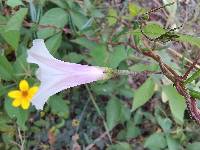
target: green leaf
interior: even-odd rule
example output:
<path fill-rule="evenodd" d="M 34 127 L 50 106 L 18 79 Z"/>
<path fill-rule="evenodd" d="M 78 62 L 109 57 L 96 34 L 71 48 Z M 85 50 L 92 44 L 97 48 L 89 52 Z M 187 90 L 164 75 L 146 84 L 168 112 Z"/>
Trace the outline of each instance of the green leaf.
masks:
<path fill-rule="evenodd" d="M 0 23 L 1 21 L 0 27 L 1 27 L 5 26 L 3 25 L 7 23 L 7 18 L 1 14 L 0 15 Z"/>
<path fill-rule="evenodd" d="M 107 124 L 110 131 L 115 125 L 116 125 L 121 122 L 121 123 L 125 121 L 130 119 L 130 113 L 129 109 L 122 105 L 122 104 L 118 99 L 114 98 L 112 99 L 108 102 L 108 103 L 106 107 L 106 116 Z"/>
<path fill-rule="evenodd" d="M 5 18 L 0 15 L 0 22 L 2 22 L 2 24 L 0 24 L 0 41 L 2 39 L 3 35 L 2 35 L 4 31 L 4 27 L 7 21 L 3 19 Z M 1 36 L 2 36 L 2 37 L 1 38 Z"/>
<path fill-rule="evenodd" d="M 5 115 L 7 114 L 1 112 L 0 115 L 1 118 L 0 123 L 0 130 L 1 134 L 3 132 L 13 132 L 14 134 L 15 130 L 16 129 L 13 129 L 11 125 L 12 121 L 11 120 L 8 116 L 9 115 Z"/>
<path fill-rule="evenodd" d="M 88 32 L 91 28 L 92 23 L 94 22 L 94 18 L 91 18 L 88 20 L 87 21 L 80 29 L 81 33 L 80 31 L 81 34 L 87 33 L 87 30 Z"/>
<path fill-rule="evenodd" d="M 156 38 L 166 33 L 166 30 L 164 29 L 158 24 L 154 22 L 148 22 L 146 26 L 143 28 L 143 32 L 149 37 L 152 38 Z"/>
<path fill-rule="evenodd" d="M 131 16 L 135 17 L 136 16 L 139 14 L 139 7 L 133 3 L 129 3 L 128 6 L 129 14 L 130 12 Z"/>
<path fill-rule="evenodd" d="M 200 48 L 200 37 L 197 37 L 189 35 L 181 34 L 176 34 L 180 37 L 176 39 L 183 42 L 190 43 L 192 45 L 194 45 Z"/>
<path fill-rule="evenodd" d="M 132 150 L 131 145 L 130 145 L 127 143 L 123 142 L 119 142 L 118 144 L 111 145 L 105 150 Z"/>
<path fill-rule="evenodd" d="M 62 33 L 58 33 L 54 35 L 48 39 L 45 43 L 50 53 L 53 55 L 56 53 L 61 44 L 62 40 Z"/>
<path fill-rule="evenodd" d="M 86 7 L 88 9 L 92 9 L 94 7 L 91 1 L 89 0 L 84 0 L 84 7 Z"/>
<path fill-rule="evenodd" d="M 28 11 L 28 9 L 26 8 L 21 8 L 20 10 L 16 12 L 17 13 L 13 15 L 7 23 L 5 30 L 8 31 L 13 31 L 17 30 L 15 31 L 20 31 L 20 29 L 22 25 L 22 23 Z"/>
<path fill-rule="evenodd" d="M 7 3 L 7 5 L 13 8 L 17 6 L 22 5 L 24 6 L 23 2 L 21 1 L 23 0 L 8 0 Z"/>
<path fill-rule="evenodd" d="M 7 147 L 7 148 L 5 148 L 5 149 L 9 149 L 10 146 L 9 146 L 11 141 L 14 141 L 14 135 L 16 133 L 16 130 L 15 131 L 11 131 L 11 134 L 9 132 L 8 133 L 3 133 L 1 134 L 1 137 L 4 144 L 6 144 L 6 146 L 5 147 Z M 17 150 L 17 149 L 14 149 L 14 150 Z M 14 147 L 17 148 L 17 147 Z M 13 149 L 10 149 L 13 150 Z M 13 127 L 12 127 L 13 128 Z M 12 130 L 13 130 L 13 129 Z M 2 147 L 1 147 L 2 148 Z M 4 149 L 4 148 L 3 148 Z"/>
<path fill-rule="evenodd" d="M 78 63 L 84 59 L 83 55 L 73 52 L 69 53 L 67 56 L 67 60 L 70 62 L 74 63 Z"/>
<path fill-rule="evenodd" d="M 71 10 L 70 12 L 72 23 L 73 24 L 80 30 L 81 30 L 88 21 L 88 18 L 84 15 L 78 11 L 74 10 Z"/>
<path fill-rule="evenodd" d="M 131 113 L 129 108 L 124 106 L 125 105 L 121 104 L 121 109 L 119 119 L 120 117 L 120 123 L 122 123 L 128 120 L 130 120 L 130 117 Z"/>
<path fill-rule="evenodd" d="M 57 95 L 54 95 L 53 97 L 52 95 L 48 101 L 48 104 L 51 109 L 51 112 L 54 114 L 59 115 L 57 116 L 62 117 L 66 119 L 67 119 L 69 115 L 69 107 L 67 103 L 66 104 L 66 100 L 65 102 L 62 97 Z"/>
<path fill-rule="evenodd" d="M 180 147 L 182 146 L 178 143 L 178 141 L 174 139 L 171 135 L 167 134 L 166 137 L 168 148 L 170 150 L 175 150 L 184 149 Z"/>
<path fill-rule="evenodd" d="M 121 130 L 117 136 L 117 139 L 121 141 L 128 140 L 138 137 L 140 134 L 141 136 L 141 132 L 139 127 L 135 126 L 133 122 L 132 121 L 128 121 L 126 128 L 123 130 Z"/>
<path fill-rule="evenodd" d="M 106 60 L 108 54 L 106 50 L 106 45 L 102 44 L 99 44 L 96 48 L 90 51 L 90 56 L 92 56 L 92 59 L 91 64 L 93 65 L 102 66 L 106 66 L 106 62 L 107 58 Z"/>
<path fill-rule="evenodd" d="M 144 104 L 153 96 L 154 92 L 155 85 L 154 81 L 150 78 L 148 78 L 145 82 L 144 84 L 143 84 L 135 91 L 134 96 L 132 108 L 132 111 L 136 110 L 136 109 Z"/>
<path fill-rule="evenodd" d="M 200 142 L 194 142 L 187 145 L 187 150 L 199 150 L 200 144 Z"/>
<path fill-rule="evenodd" d="M 158 123 L 161 127 L 165 133 L 170 133 L 171 132 L 172 122 L 169 118 L 164 118 L 158 113 L 158 109 L 156 109 L 156 115 L 155 113 L 156 119 Z"/>
<path fill-rule="evenodd" d="M 76 43 L 92 51 L 93 50 L 95 49 L 100 45 L 96 43 L 91 41 L 86 38 L 78 38 L 74 40 L 71 40 L 71 41 Z"/>
<path fill-rule="evenodd" d="M 106 66 L 107 64 L 107 59 L 106 59 L 108 54 L 106 50 L 106 45 L 102 44 L 99 44 L 96 48 L 90 51 L 90 55 L 92 58 L 91 64 L 93 65 L 102 66 Z"/>
<path fill-rule="evenodd" d="M 108 21 L 108 25 L 111 26 L 116 24 L 117 22 L 117 16 L 118 18 L 117 11 L 115 9 L 111 8 L 109 8 L 108 13 L 108 18 L 107 16 Z"/>
<path fill-rule="evenodd" d="M 96 84 L 92 85 L 92 90 L 98 95 L 104 95 L 109 96 L 107 95 L 112 95 L 113 91 L 114 91 L 116 86 L 116 82 L 113 81 L 115 80 L 110 80 L 105 83 L 103 84 Z"/>
<path fill-rule="evenodd" d="M 91 63 L 93 65 L 101 66 L 105 66 L 108 64 L 106 63 L 107 59 L 106 59 L 108 54 L 107 49 L 105 44 L 101 43 L 96 43 L 89 40 L 85 38 L 79 38 L 71 41 L 74 42 L 81 45 L 81 46 L 85 47 L 91 51 L 89 53 L 92 58 L 89 63 Z M 87 59 L 86 61 L 88 61 Z"/>
<path fill-rule="evenodd" d="M 115 99 L 111 99 L 111 101 L 110 99 L 106 107 L 106 116 L 107 124 L 110 131 L 115 125 L 117 125 L 120 119 L 119 117 L 120 115 L 121 105 L 120 101 L 119 101 Z"/>
<path fill-rule="evenodd" d="M 2 36 L 9 45 L 13 47 L 11 48 L 17 49 L 19 43 L 20 37 L 20 32 L 16 30 L 10 31 L 5 31 L 5 30 L 1 33 L 2 35 Z"/>
<path fill-rule="evenodd" d="M 20 10 L 15 13 L 17 14 L 15 14 L 11 17 L 7 23 L 6 27 L 5 25 L 3 32 L 2 30 L 1 33 L 2 36 L 5 40 L 9 44 L 15 49 L 17 49 L 19 43 L 20 37 L 20 30 L 23 20 L 26 15 L 28 11 L 28 9 L 26 8 L 21 8 Z"/>
<path fill-rule="evenodd" d="M 14 70 L 15 74 L 15 77 L 20 80 L 25 73 L 26 75 L 29 71 L 28 64 L 26 58 L 27 60 L 27 53 L 23 52 L 22 51 L 21 55 L 17 55 L 16 60 L 13 65 Z M 19 48 L 23 49 L 22 47 Z"/>
<path fill-rule="evenodd" d="M 140 127 L 139 129 L 137 126 L 136 127 L 132 121 L 130 121 L 127 123 L 127 127 L 126 138 L 128 139 L 135 138 L 140 135 L 141 135 Z"/>
<path fill-rule="evenodd" d="M 121 62 L 127 58 L 127 54 L 124 46 L 116 46 L 118 47 L 114 47 L 113 50 L 115 51 L 110 54 L 111 55 L 109 59 L 109 63 L 108 67 L 115 68 L 117 68 L 119 66 L 120 62 Z"/>
<path fill-rule="evenodd" d="M 7 93 L 8 88 L 9 90 L 8 86 L 3 86 L 1 83 L 0 85 L 0 97 Z"/>
<path fill-rule="evenodd" d="M 58 8 L 53 8 L 49 10 L 41 17 L 41 19 L 39 23 L 41 25 L 54 26 L 54 29 L 53 27 L 49 27 L 39 28 L 38 33 L 37 31 L 38 38 L 42 38 L 44 39 L 49 37 L 59 32 L 61 32 L 62 28 L 66 25 L 68 21 L 68 16 L 64 9 Z"/>
<path fill-rule="evenodd" d="M 1 55 L 0 56 L 0 78 L 6 80 L 12 80 L 14 76 L 14 71 L 12 66 L 8 60 L 7 60 L 5 56 Z"/>
<path fill-rule="evenodd" d="M 188 78 L 184 83 L 186 84 L 190 83 L 200 77 L 200 69 L 198 70 L 194 73 L 191 75 L 192 76 Z"/>
<path fill-rule="evenodd" d="M 151 150 L 159 150 L 163 149 L 167 146 L 166 144 L 166 140 L 163 133 L 159 132 L 161 133 L 155 133 L 148 137 L 145 141 L 144 146 L 145 148 L 149 148 Z"/>
<path fill-rule="evenodd" d="M 28 129 L 27 128 L 25 124 L 28 119 L 29 113 L 29 111 L 27 110 L 23 110 L 23 109 L 19 107 L 20 108 L 16 108 L 12 106 L 12 101 L 11 99 L 7 99 L 6 97 L 4 105 L 5 110 L 10 118 L 13 119 L 17 118 L 15 119 L 17 119 L 17 123 L 20 127 L 21 128 L 24 130 Z"/>
<path fill-rule="evenodd" d="M 200 100 L 200 92 L 190 89 L 189 88 L 189 93 L 192 97 L 197 99 Z"/>
<path fill-rule="evenodd" d="M 183 122 L 184 114 L 184 112 L 186 108 L 185 100 L 184 97 L 179 94 L 173 86 L 169 85 L 168 86 L 164 86 L 163 89 L 164 94 L 165 94 L 169 101 L 170 109 L 176 121 L 180 124 L 184 123 Z"/>
<path fill-rule="evenodd" d="M 143 120 L 143 115 L 144 115 L 141 109 L 139 109 L 135 111 L 134 114 L 134 124 L 137 125 L 142 124 Z"/>
<path fill-rule="evenodd" d="M 56 0 L 48 0 L 51 2 L 55 4 L 61 8 L 65 9 L 69 9 L 69 7 L 67 3 L 67 1 L 59 0 L 54 1 Z"/>

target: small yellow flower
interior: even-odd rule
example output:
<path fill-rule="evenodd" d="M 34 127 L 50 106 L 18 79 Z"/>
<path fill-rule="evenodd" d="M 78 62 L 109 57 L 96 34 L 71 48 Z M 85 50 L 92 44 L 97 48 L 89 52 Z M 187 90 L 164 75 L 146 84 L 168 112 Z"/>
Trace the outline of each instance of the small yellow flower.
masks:
<path fill-rule="evenodd" d="M 15 107 L 19 107 L 21 105 L 22 108 L 24 109 L 28 109 L 30 105 L 30 102 L 35 93 L 38 91 L 38 87 L 37 86 L 29 87 L 29 85 L 27 81 L 25 80 L 21 80 L 19 84 L 19 90 L 13 90 L 8 93 L 8 96 L 13 99 L 14 99 L 12 103 L 12 106 Z"/>
<path fill-rule="evenodd" d="M 76 127 L 80 125 L 80 121 L 77 119 L 73 119 L 72 122 L 72 127 Z"/>

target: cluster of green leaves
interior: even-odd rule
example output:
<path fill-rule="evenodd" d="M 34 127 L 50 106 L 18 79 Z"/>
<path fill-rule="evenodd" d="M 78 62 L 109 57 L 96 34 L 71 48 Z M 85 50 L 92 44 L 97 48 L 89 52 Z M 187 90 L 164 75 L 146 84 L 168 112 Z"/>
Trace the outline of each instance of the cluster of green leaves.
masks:
<path fill-rule="evenodd" d="M 16 89 L 20 80 L 26 78 L 31 85 L 39 83 L 34 75 L 35 70 L 37 66 L 31 65 L 26 62 L 27 50 L 31 45 L 31 41 L 36 38 L 40 38 L 44 39 L 50 53 L 59 59 L 76 63 L 85 63 L 93 65 L 122 69 L 128 69 L 135 72 L 150 71 L 159 71 L 159 67 L 157 63 L 146 58 L 135 55 L 138 52 L 125 45 L 116 45 L 108 44 L 108 42 L 128 42 L 130 35 L 134 37 L 135 45 L 143 47 L 141 37 L 144 33 L 151 39 L 156 39 L 162 41 L 177 40 L 183 42 L 188 42 L 192 45 L 200 46 L 199 38 L 191 36 L 169 32 L 156 22 L 147 22 L 143 29 L 143 33 L 139 27 L 139 22 L 136 18 L 147 10 L 138 6 L 133 3 L 125 2 L 124 7 L 127 11 L 123 14 L 113 6 L 102 10 L 100 6 L 104 6 L 104 2 L 85 0 L 79 3 L 72 0 L 57 0 L 43 1 L 38 0 L 27 2 L 20 0 L 8 0 L 5 2 L 0 2 L 0 96 L 1 100 L 0 113 L 1 118 L 0 123 L 0 149 L 17 149 L 16 145 L 11 144 L 11 141 L 19 142 L 17 127 L 24 131 L 29 138 L 26 141 L 26 148 L 30 149 L 36 145 L 42 145 L 45 147 L 37 147 L 43 149 L 48 149 L 52 146 L 57 149 L 66 148 L 71 148 L 72 141 L 71 137 L 78 131 L 80 138 L 78 142 L 82 145 L 89 145 L 95 140 L 93 135 L 99 135 L 105 132 L 106 127 L 117 143 L 106 146 L 109 141 L 94 143 L 101 149 L 115 150 L 117 149 L 130 150 L 137 147 L 146 148 L 154 150 L 169 149 L 169 150 L 180 149 L 186 146 L 188 150 L 193 150 L 200 145 L 196 137 L 198 135 L 193 127 L 184 127 L 186 103 L 183 97 L 178 94 L 175 88 L 171 85 L 161 83 L 167 83 L 165 77 L 158 75 L 144 76 L 134 77 L 132 87 L 127 77 L 120 77 L 107 81 L 98 82 L 98 84 L 91 84 L 91 92 L 96 99 L 97 107 L 95 107 L 90 103 L 86 103 L 90 98 L 86 89 L 81 87 L 77 87 L 63 92 L 50 98 L 45 108 L 42 112 L 38 112 L 32 107 L 26 111 L 19 108 L 12 107 L 11 101 L 7 96 L 7 92 L 12 89 Z M 165 62 L 171 66 L 177 71 L 182 70 L 179 66 L 171 61 L 171 57 L 166 53 L 166 47 L 162 47 L 158 52 Z M 72 127 L 71 122 L 75 117 L 81 120 L 79 129 Z M 103 126 L 102 120 L 98 114 L 99 109 L 105 117 L 106 125 L 107 126 Z M 131 28 L 122 25 L 120 19 L 131 22 Z M 194 139 L 197 142 L 187 144 Z M 4 14 L 6 8 L 9 14 Z M 52 144 L 51 137 L 55 138 Z M 194 74 L 191 79 L 194 80 Z"/>

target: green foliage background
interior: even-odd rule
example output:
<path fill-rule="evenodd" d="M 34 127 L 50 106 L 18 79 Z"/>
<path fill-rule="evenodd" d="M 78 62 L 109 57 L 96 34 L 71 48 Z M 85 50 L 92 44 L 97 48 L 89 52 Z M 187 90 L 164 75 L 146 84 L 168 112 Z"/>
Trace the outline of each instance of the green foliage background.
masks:
<path fill-rule="evenodd" d="M 123 45 L 112 46 L 108 42 L 127 42 L 130 36 L 134 37 L 135 43 L 139 46 L 144 47 L 141 34 L 136 17 L 149 10 L 140 7 L 134 3 L 126 1 L 122 4 L 125 11 L 121 11 L 115 7 L 106 5 L 106 1 L 90 0 L 79 1 L 67 0 L 36 0 L 32 1 L 12 0 L 0 1 L 0 119 L 0 149 L 9 149 L 13 150 L 22 148 L 27 149 L 73 149 L 73 146 L 78 145 L 83 149 L 89 149 L 93 143 L 96 149 L 121 150 L 143 149 L 158 150 L 167 149 L 172 150 L 186 149 L 189 150 L 198 150 L 200 145 L 199 126 L 189 118 L 186 108 L 185 99 L 177 93 L 176 89 L 172 85 L 165 77 L 159 74 L 132 76 L 115 78 L 108 81 L 99 81 L 99 82 L 68 89 L 50 98 L 43 111 L 38 111 L 33 107 L 26 111 L 11 106 L 11 101 L 7 96 L 8 91 L 17 88 L 19 81 L 26 78 L 32 86 L 39 83 L 35 76 L 35 71 L 37 66 L 26 63 L 27 49 L 31 47 L 33 39 L 40 38 L 45 39 L 45 42 L 51 54 L 57 58 L 65 61 L 83 64 L 87 64 L 122 69 L 127 69 L 137 72 L 141 72 L 146 70 L 153 71 L 160 71 L 158 64 L 154 61 L 139 55 L 136 51 L 130 47 Z M 170 60 L 174 59 L 167 52 L 167 43 L 158 52 L 165 62 L 174 68 L 180 74 L 185 71 L 184 64 L 184 60 L 178 63 Z M 144 29 L 145 34 L 152 38 L 156 38 L 167 32 L 160 24 L 154 21 L 149 21 Z M 177 41 L 185 42 L 200 48 L 200 38 L 178 33 L 179 37 Z M 120 18 L 132 22 L 133 27 L 129 28 L 125 27 L 118 19 Z M 77 128 L 72 125 L 72 119 L 77 119 L 81 122 Z M 72 137 L 78 134 L 80 138 L 74 141 Z M 103 135 L 105 136 L 99 140 L 95 140 Z M 199 87 L 195 87 L 198 92 Z"/>

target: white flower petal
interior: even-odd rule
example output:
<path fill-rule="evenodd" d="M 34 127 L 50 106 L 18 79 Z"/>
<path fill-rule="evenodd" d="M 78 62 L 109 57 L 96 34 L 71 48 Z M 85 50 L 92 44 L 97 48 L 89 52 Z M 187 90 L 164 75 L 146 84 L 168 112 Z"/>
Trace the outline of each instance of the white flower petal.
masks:
<path fill-rule="evenodd" d="M 37 78 L 41 81 L 41 85 L 39 88 L 38 92 L 33 96 L 32 103 L 37 109 L 42 109 L 45 103 L 48 99 L 51 96 L 65 89 L 79 85 L 84 84 L 103 79 L 105 75 L 104 74 L 104 68 L 97 67 L 93 66 L 82 65 L 73 63 L 64 62 L 53 57 L 48 51 L 44 43 L 44 40 L 43 40 L 38 39 L 33 41 L 33 45 L 29 51 L 28 52 L 28 56 L 27 61 L 31 63 L 35 63 L 39 65 L 39 68 L 36 73 Z"/>

